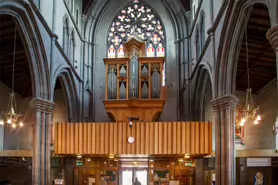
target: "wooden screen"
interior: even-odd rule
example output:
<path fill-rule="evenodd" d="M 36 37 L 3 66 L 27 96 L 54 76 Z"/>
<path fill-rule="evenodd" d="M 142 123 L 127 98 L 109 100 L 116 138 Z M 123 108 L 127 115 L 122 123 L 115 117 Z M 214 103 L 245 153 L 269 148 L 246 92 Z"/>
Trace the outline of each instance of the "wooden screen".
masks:
<path fill-rule="evenodd" d="M 208 154 L 212 152 L 212 124 L 209 122 L 134 122 L 131 129 L 128 122 L 116 122 L 114 123 L 55 123 L 55 134 L 54 141 L 56 154 L 119 154 L 117 155 L 126 154 L 162 155 L 169 154 L 188 154 L 193 155 L 204 154 Z M 132 145 L 127 141 L 130 136 L 135 137 L 135 141 Z"/>

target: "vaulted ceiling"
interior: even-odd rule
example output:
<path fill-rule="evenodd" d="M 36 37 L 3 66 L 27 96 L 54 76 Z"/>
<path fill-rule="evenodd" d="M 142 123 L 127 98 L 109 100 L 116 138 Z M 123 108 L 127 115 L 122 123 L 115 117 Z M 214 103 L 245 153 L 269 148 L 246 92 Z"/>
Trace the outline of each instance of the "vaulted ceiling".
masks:
<path fill-rule="evenodd" d="M 11 88 L 12 84 L 13 60 L 14 42 L 15 22 L 12 16 L 6 15 L 0 15 L 0 82 Z M 14 89 L 16 93 L 23 97 L 31 96 L 32 94 L 31 76 L 30 75 L 28 58 L 25 51 L 21 36 L 21 32 L 17 26 L 17 31 L 15 55 L 15 65 L 14 76 L 15 74 L 14 83 Z"/>
<path fill-rule="evenodd" d="M 90 6 L 95 0 L 83 0 L 83 5 L 82 10 L 83 14 L 85 12 L 87 12 L 87 11 Z M 186 11 L 189 11 L 190 9 L 190 0 L 180 0 L 184 7 Z"/>
<path fill-rule="evenodd" d="M 262 4 L 255 4 L 252 10 L 248 21 L 247 28 L 247 38 L 249 64 L 250 80 L 250 85 L 253 93 L 257 93 L 273 80 L 276 78 L 276 56 L 274 51 L 269 42 L 266 38 L 266 33 L 270 26 L 270 20 L 268 10 L 266 6 Z M 247 68 L 246 55 L 246 40 L 244 35 L 243 41 L 241 45 L 238 63 L 237 69 L 236 86 L 237 90 L 245 91 L 248 86 Z"/>

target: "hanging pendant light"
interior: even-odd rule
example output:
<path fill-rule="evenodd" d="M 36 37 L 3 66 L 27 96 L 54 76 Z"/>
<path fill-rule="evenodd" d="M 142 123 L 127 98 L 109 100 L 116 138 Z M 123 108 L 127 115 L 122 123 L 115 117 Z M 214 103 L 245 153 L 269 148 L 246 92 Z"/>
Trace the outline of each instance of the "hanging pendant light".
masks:
<path fill-rule="evenodd" d="M 259 111 L 259 107 L 255 107 L 253 103 L 252 90 L 250 87 L 250 83 L 249 64 L 249 57 L 248 52 L 247 27 L 247 17 L 246 19 L 245 25 L 245 29 L 246 53 L 247 74 L 248 80 L 248 87 L 246 91 L 246 98 L 244 107 L 243 112 L 243 116 L 240 122 L 240 126 L 244 126 L 245 122 L 248 121 L 253 121 L 253 122 L 256 126 L 261 121 L 261 117 Z"/>
<path fill-rule="evenodd" d="M 24 125 L 22 121 L 20 120 L 21 116 L 21 114 L 19 114 L 15 111 L 17 111 L 16 101 L 14 91 L 14 80 L 15 62 L 16 44 L 16 32 L 17 32 L 16 28 L 16 24 L 15 22 L 14 37 L 14 44 L 13 55 L 12 78 L 12 86 L 10 96 L 9 94 L 9 99 L 8 108 L 6 113 L 4 113 L 4 119 L 3 117 L 0 121 L 0 125 L 4 125 L 5 123 L 9 124 L 13 128 L 19 127 L 23 127 Z"/>

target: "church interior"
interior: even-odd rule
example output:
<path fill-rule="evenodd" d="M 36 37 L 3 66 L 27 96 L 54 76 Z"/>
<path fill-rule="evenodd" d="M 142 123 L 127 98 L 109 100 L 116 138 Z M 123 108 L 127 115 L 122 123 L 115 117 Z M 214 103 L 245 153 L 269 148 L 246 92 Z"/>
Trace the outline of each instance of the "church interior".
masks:
<path fill-rule="evenodd" d="M 278 185 L 278 179 L 278 1 L 273 0 L 92 0 L 0 0 L 0 185 L 180 185 Z"/>

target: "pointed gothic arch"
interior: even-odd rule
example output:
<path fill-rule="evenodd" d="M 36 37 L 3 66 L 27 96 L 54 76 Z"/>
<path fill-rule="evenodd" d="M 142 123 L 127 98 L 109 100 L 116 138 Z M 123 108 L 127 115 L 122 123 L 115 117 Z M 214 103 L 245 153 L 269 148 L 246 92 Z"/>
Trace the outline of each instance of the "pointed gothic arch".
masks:
<path fill-rule="evenodd" d="M 192 115 L 193 115 L 197 116 L 193 119 L 196 120 L 204 120 L 205 116 L 205 106 L 208 104 L 210 104 L 211 98 L 210 100 L 206 99 L 206 95 L 209 91 L 210 92 L 209 94 L 213 95 L 213 88 L 212 90 L 213 85 L 211 69 L 210 71 L 209 67 L 204 64 L 201 64 L 198 68 L 196 76 L 193 82 L 193 93 L 192 101 L 193 99 L 192 106 L 193 106 L 192 109 L 193 110 Z"/>
<path fill-rule="evenodd" d="M 227 94 L 235 94 L 235 85 L 237 66 L 237 62 L 236 58 L 240 51 L 236 48 L 240 47 L 241 41 L 243 34 L 242 28 L 245 21 L 246 13 L 253 5 L 258 3 L 263 4 L 267 7 L 267 0 L 248 0 L 246 1 L 240 1 L 235 4 L 229 5 L 228 9 L 230 13 L 226 14 L 224 23 L 223 27 L 227 29 L 222 30 L 220 41 L 219 45 L 220 45 L 218 53 L 217 60 L 215 66 L 216 67 L 215 74 L 215 97 L 220 97 Z M 271 15 L 269 19 L 272 19 Z M 223 49 L 227 47 L 229 49 Z"/>
<path fill-rule="evenodd" d="M 73 73 L 70 69 L 69 67 L 63 66 L 59 66 L 54 75 L 55 82 L 58 80 L 60 80 L 61 86 L 62 84 L 63 93 L 65 97 L 65 100 L 67 107 L 66 107 L 68 115 L 67 114 L 69 121 L 77 121 L 79 118 L 79 102 L 78 97 L 77 88 L 75 85 L 74 77 Z M 52 89 L 52 95 L 53 95 L 52 99 L 54 99 L 54 90 L 56 82 L 55 84 L 54 82 Z"/>
<path fill-rule="evenodd" d="M 47 62 L 47 57 L 42 38 L 40 31 L 32 12 L 27 3 L 20 1 L 5 1 L 0 4 L 1 9 L 0 14 L 4 14 L 12 16 L 15 20 L 20 30 L 25 33 L 22 38 L 24 46 L 29 59 L 30 75 L 31 73 L 32 91 L 33 97 L 37 97 L 46 99 L 50 99 L 51 90 L 50 83 L 50 74 Z M 32 46 L 34 47 L 28 47 L 27 44 Z"/>
<path fill-rule="evenodd" d="M 100 71 L 105 71 L 105 67 L 102 61 L 107 55 L 107 44 L 103 38 L 107 38 L 107 36 L 111 22 L 111 17 L 115 17 L 119 11 L 131 2 L 123 3 L 125 2 L 120 3 L 115 1 L 106 1 L 108 0 L 100 1 L 98 0 L 93 3 L 94 7 L 88 12 L 88 21 L 86 24 L 85 38 L 91 40 L 92 45 L 89 46 L 93 52 L 89 57 L 89 62 L 91 58 L 93 69 L 93 80 L 92 88 L 94 88 L 93 95 L 93 104 L 94 120 L 110 120 L 104 110 L 103 104 L 101 100 L 105 98 L 103 95 L 105 90 L 101 84 L 101 83 L 105 81 L 105 75 Z M 158 14 L 165 28 L 166 37 L 166 46 L 167 50 L 166 59 L 166 84 L 171 90 L 166 94 L 174 98 L 170 98 L 167 100 L 160 118 L 161 120 L 172 119 L 178 119 L 178 106 L 179 86 L 175 84 L 179 77 L 179 73 L 175 71 L 175 74 L 168 72 L 167 69 L 178 70 L 178 61 L 177 57 L 179 53 L 176 42 L 180 36 L 177 27 L 185 25 L 178 24 L 175 14 L 177 8 L 181 2 L 177 0 L 169 2 L 171 1 L 164 2 L 160 1 L 150 1 L 144 2 Z"/>
<path fill-rule="evenodd" d="M 109 29 L 107 41 L 107 50 L 108 56 L 115 57 L 119 57 L 120 51 L 122 50 L 122 46 L 129 38 L 134 37 L 146 43 L 146 50 L 147 56 L 156 57 L 161 57 L 165 56 L 165 49 L 166 43 L 165 35 L 166 35 L 163 23 L 154 10 L 145 4 L 138 1 L 134 1 L 127 5 L 119 11 L 112 21 Z"/>

